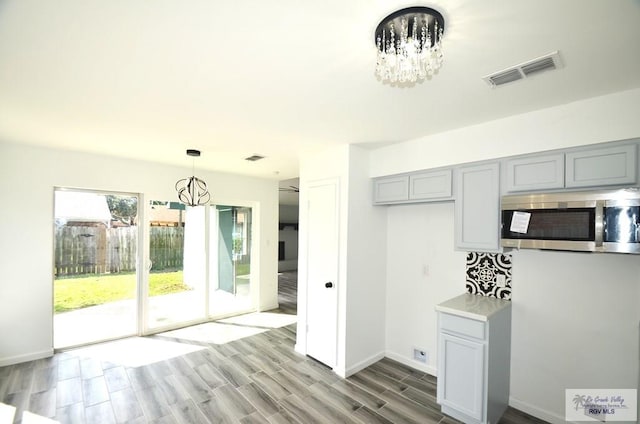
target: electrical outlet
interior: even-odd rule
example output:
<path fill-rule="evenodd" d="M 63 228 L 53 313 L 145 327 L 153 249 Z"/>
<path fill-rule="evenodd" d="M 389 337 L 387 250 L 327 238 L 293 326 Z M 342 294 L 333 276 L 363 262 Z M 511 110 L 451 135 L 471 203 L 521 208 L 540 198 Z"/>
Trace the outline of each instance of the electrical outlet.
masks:
<path fill-rule="evenodd" d="M 503 274 L 498 274 L 496 279 L 496 283 L 498 287 L 506 287 L 506 276 Z"/>
<path fill-rule="evenodd" d="M 413 359 L 419 362 L 427 363 L 428 361 L 428 353 L 425 349 L 414 348 L 413 351 Z"/>

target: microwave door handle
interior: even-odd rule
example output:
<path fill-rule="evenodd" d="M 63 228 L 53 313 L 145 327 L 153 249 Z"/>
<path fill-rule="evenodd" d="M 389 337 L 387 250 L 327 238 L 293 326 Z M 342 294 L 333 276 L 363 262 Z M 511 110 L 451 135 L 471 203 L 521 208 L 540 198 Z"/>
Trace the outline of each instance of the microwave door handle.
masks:
<path fill-rule="evenodd" d="M 605 200 L 597 200 L 595 207 L 595 243 L 596 247 L 601 247 L 603 244 L 604 222 L 604 206 Z"/>

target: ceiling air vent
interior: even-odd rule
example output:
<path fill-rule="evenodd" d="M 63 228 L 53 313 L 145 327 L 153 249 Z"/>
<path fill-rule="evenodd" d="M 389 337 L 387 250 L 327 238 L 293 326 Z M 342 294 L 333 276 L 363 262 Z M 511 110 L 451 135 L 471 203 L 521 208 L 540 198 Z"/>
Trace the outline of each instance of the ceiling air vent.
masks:
<path fill-rule="evenodd" d="M 494 86 L 500 85 L 515 81 L 523 78 L 520 72 L 516 69 L 512 69 L 506 71 L 491 75 L 487 77 L 490 81 L 490 84 Z"/>
<path fill-rule="evenodd" d="M 521 66 L 521 70 L 526 77 L 534 73 L 539 72 L 546 70 L 556 69 L 556 65 L 552 57 L 546 57 L 539 60 L 534 61 Z"/>
<path fill-rule="evenodd" d="M 534 74 L 548 70 L 558 69 L 562 67 L 562 64 L 559 56 L 559 52 L 556 51 L 549 54 L 494 73 L 483 78 L 490 86 L 494 87 L 529 77 Z"/>
<path fill-rule="evenodd" d="M 257 161 L 265 158 L 264 156 L 256 154 L 253 155 L 246 158 L 245 159 L 245 160 L 250 161 Z"/>

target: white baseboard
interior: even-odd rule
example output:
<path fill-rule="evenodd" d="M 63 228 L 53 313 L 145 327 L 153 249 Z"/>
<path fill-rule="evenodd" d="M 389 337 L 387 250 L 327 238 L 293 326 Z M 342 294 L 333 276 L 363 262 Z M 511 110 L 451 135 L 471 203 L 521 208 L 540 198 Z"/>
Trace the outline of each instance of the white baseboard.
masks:
<path fill-rule="evenodd" d="M 385 352 L 380 352 L 373 355 L 345 369 L 335 370 L 336 373 L 342 377 L 345 378 L 354 374 L 364 369 L 373 364 L 381 359 L 385 357 Z"/>
<path fill-rule="evenodd" d="M 9 357 L 4 358 L 0 358 L 0 367 L 36 360 L 53 356 L 54 352 L 53 349 L 48 349 L 43 351 Z"/>
<path fill-rule="evenodd" d="M 277 302 L 264 306 L 264 305 L 259 307 L 257 311 L 258 312 L 267 312 L 274 309 L 278 309 L 279 307 L 279 303 Z"/>
<path fill-rule="evenodd" d="M 348 376 L 346 373 L 346 368 L 341 366 L 337 366 L 332 369 L 332 370 L 335 374 L 342 378 L 347 378 Z"/>
<path fill-rule="evenodd" d="M 551 412 L 546 410 L 541 409 L 535 406 L 520 400 L 510 397 L 509 400 L 509 405 L 514 408 L 533 416 L 553 424 L 563 424 L 567 423 L 563 416 Z"/>
<path fill-rule="evenodd" d="M 560 415 L 540 408 L 515 398 L 511 397 L 509 399 L 509 405 L 514 408 L 533 416 L 553 424 L 565 424 L 568 422 L 564 420 L 564 415 Z M 411 358 L 395 353 L 391 351 L 387 351 L 385 356 L 391 359 L 410 367 L 424 372 L 437 377 L 437 369 L 431 366 L 425 365 L 416 361 Z"/>
<path fill-rule="evenodd" d="M 302 347 L 300 343 L 295 343 L 294 348 L 295 352 L 299 353 L 299 354 L 307 356 L 306 355 L 306 346 Z"/>
<path fill-rule="evenodd" d="M 509 405 L 516 409 L 553 424 L 565 424 L 568 422 L 564 420 L 564 415 L 560 415 L 540 408 L 515 398 L 511 397 L 509 399 Z M 391 351 L 387 351 L 385 356 L 391 359 L 410 367 L 424 372 L 437 377 L 437 369 L 431 366 L 425 365 L 416 361 L 411 358 L 395 353 Z"/>
<path fill-rule="evenodd" d="M 387 350 L 385 356 L 391 359 L 401 363 L 407 366 L 418 370 L 437 377 L 437 369 L 433 367 L 419 362 L 412 359 Z"/>

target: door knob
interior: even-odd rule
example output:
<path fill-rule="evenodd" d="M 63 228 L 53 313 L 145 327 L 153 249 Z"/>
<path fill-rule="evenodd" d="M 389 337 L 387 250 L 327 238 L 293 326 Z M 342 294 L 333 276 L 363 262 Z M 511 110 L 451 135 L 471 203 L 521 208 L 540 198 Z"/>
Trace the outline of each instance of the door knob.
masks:
<path fill-rule="evenodd" d="M 326 284 L 325 282 L 325 287 L 328 288 L 329 288 L 333 287 L 333 283 L 331 282 L 327 282 Z"/>

